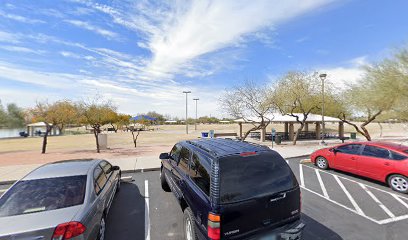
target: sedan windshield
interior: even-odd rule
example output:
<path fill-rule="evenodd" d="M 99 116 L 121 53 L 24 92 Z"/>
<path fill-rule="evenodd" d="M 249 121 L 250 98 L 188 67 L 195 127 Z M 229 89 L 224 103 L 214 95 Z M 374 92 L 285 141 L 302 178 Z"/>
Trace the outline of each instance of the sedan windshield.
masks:
<path fill-rule="evenodd" d="M 0 217 L 10 216 L 40 212 L 64 208 L 82 204 L 85 196 L 86 183 L 87 175 L 81 175 L 79 176 L 75 176 L 52 178 L 21 181 L 17 183 L 7 192 L 0 198 Z"/>

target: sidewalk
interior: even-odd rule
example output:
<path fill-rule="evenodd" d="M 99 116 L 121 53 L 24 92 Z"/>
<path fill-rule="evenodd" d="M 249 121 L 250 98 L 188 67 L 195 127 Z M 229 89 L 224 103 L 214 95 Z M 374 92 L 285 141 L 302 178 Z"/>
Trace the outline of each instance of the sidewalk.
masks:
<path fill-rule="evenodd" d="M 120 167 L 122 171 L 127 172 L 131 172 L 148 171 L 155 170 L 159 169 L 161 163 L 158 157 L 159 153 L 155 155 L 120 158 L 104 158 L 107 160 L 113 165 L 116 165 Z M 16 165 L 0 167 L 0 182 L 13 182 L 20 179 L 33 170 L 44 164 L 26 164 L 22 165 Z M 309 146 L 311 145 L 274 145 L 273 149 L 281 154 L 284 158 L 288 158 L 302 156 L 310 154 L 317 149 L 321 148 L 323 146 L 315 145 Z"/>

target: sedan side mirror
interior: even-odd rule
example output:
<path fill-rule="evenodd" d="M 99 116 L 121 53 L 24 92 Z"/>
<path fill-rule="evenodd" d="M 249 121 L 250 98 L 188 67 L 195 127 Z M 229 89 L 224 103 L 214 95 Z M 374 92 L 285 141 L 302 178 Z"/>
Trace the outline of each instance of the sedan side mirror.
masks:
<path fill-rule="evenodd" d="M 161 153 L 159 157 L 159 159 L 166 160 L 164 159 L 169 159 L 170 157 L 168 153 Z"/>
<path fill-rule="evenodd" d="M 338 151 L 336 148 L 332 148 L 328 151 L 335 153 Z"/>

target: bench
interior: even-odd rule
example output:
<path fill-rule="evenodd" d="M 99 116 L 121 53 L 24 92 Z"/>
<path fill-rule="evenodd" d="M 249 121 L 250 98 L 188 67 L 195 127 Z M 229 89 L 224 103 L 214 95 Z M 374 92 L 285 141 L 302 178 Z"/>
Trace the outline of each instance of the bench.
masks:
<path fill-rule="evenodd" d="M 214 133 L 214 136 L 215 138 L 220 137 L 236 137 L 238 136 L 237 133 Z"/>

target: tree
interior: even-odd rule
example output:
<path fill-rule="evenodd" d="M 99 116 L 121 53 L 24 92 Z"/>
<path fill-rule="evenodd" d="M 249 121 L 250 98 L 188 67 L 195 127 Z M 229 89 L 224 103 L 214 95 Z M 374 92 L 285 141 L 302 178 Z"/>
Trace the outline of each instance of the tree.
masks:
<path fill-rule="evenodd" d="M 141 128 L 136 128 L 134 127 L 130 129 L 131 131 L 133 141 L 135 149 L 137 146 L 137 141 L 141 131 Z M 146 119 L 139 119 L 141 120 L 132 121 L 134 124 L 137 123 L 144 126 L 149 126 L 151 123 L 152 122 Z M 136 131 L 136 135 L 135 133 Z"/>
<path fill-rule="evenodd" d="M 33 118 L 32 121 L 34 122 L 38 122 L 40 121 L 45 123 L 45 127 L 46 129 L 45 133 L 43 137 L 42 149 L 41 153 L 44 154 L 46 153 L 46 149 L 48 140 L 48 136 L 51 130 L 52 130 L 53 120 L 55 120 L 51 118 L 50 110 L 51 106 L 48 102 L 37 102 L 36 107 L 30 110 L 31 114 Z"/>
<path fill-rule="evenodd" d="M 150 111 L 144 115 L 154 118 L 156 118 L 156 122 L 159 124 L 163 124 L 164 122 L 165 120 L 166 122 L 166 117 L 165 117 L 161 114 L 154 111 Z"/>
<path fill-rule="evenodd" d="M 61 100 L 49 105 L 48 113 L 47 117 L 52 124 L 60 130 L 58 131 L 62 134 L 64 130 L 65 127 L 69 124 L 73 124 L 78 123 L 78 109 L 77 105 L 69 100 Z"/>
<path fill-rule="evenodd" d="M 116 111 L 116 107 L 115 107 L 109 102 L 100 102 L 95 100 L 88 102 L 81 102 L 79 106 L 80 113 L 81 117 L 81 123 L 89 125 L 92 127 L 96 143 L 97 153 L 100 153 L 99 139 L 98 137 L 101 131 L 100 127 L 106 124 L 109 124 L 111 120 L 109 115 L 114 111 Z"/>
<path fill-rule="evenodd" d="M 391 59 L 386 59 L 379 63 L 364 67 L 366 75 L 359 81 L 349 86 L 345 94 L 346 97 L 343 100 L 348 107 L 348 112 L 340 112 L 339 117 L 342 121 L 354 127 L 356 131 L 365 137 L 369 141 L 373 140 L 366 126 L 377 119 L 383 114 L 392 115 L 396 118 L 401 120 L 408 116 L 407 106 L 408 94 L 408 52 L 403 50 Z M 355 117 L 362 119 L 363 123 L 359 125 L 351 121 Z"/>
<path fill-rule="evenodd" d="M 14 103 L 11 103 L 7 104 L 6 109 L 3 106 L 0 100 L 0 127 L 15 128 L 20 128 L 24 126 L 26 122 L 25 119 L 25 113 L 23 109 L 19 107 Z"/>
<path fill-rule="evenodd" d="M 117 120 L 116 124 L 118 128 L 123 130 L 123 127 L 124 125 L 127 130 L 130 123 L 130 120 L 131 116 L 127 114 L 118 114 Z"/>
<path fill-rule="evenodd" d="M 308 118 L 309 114 L 318 112 L 322 103 L 321 84 L 317 78 L 317 76 L 302 72 L 289 72 L 276 83 L 272 94 L 269 99 L 270 103 L 278 109 L 282 115 L 286 115 L 294 117 L 299 126 L 293 139 L 293 144 L 295 146 L 299 135 L 303 129 Z"/>
<path fill-rule="evenodd" d="M 48 140 L 48 136 L 51 131 L 53 127 L 57 127 L 61 133 L 66 125 L 69 124 L 78 123 L 78 108 L 75 104 L 68 100 L 62 100 L 51 104 L 47 102 L 38 102 L 35 108 L 30 110 L 30 115 L 32 115 L 32 121 L 36 122 L 40 121 L 45 123 L 46 130 L 44 136 L 43 135 L 42 154 L 46 153 L 46 149 Z"/>
<path fill-rule="evenodd" d="M 219 101 L 222 108 L 230 115 L 236 118 L 242 118 L 246 122 L 250 123 L 254 126 L 245 133 L 242 140 L 245 140 L 251 131 L 257 131 L 255 130 L 265 129 L 270 123 L 271 119 L 268 118 L 271 112 L 271 105 L 268 100 L 269 89 L 267 86 L 257 85 L 252 81 L 246 81 L 241 85 L 235 87 L 231 90 L 226 91 Z M 259 119 L 254 122 L 254 118 Z"/>
<path fill-rule="evenodd" d="M 112 110 L 108 110 L 107 115 L 107 121 L 108 121 L 110 126 L 112 127 L 115 132 L 116 134 L 119 127 L 119 125 L 117 124 L 119 120 L 119 116 L 117 112 L 115 110 L 111 109 Z"/>

